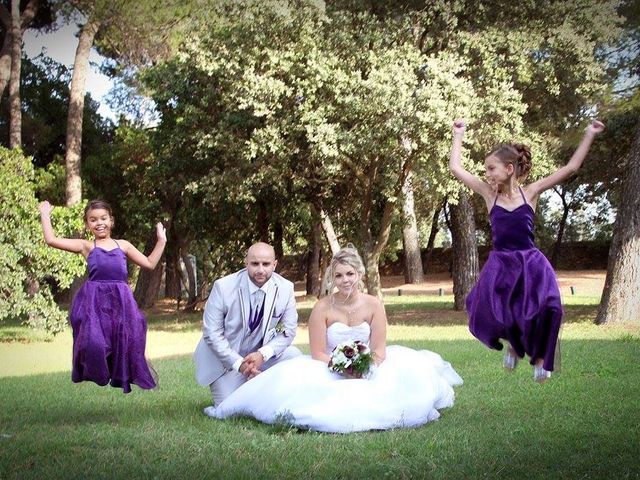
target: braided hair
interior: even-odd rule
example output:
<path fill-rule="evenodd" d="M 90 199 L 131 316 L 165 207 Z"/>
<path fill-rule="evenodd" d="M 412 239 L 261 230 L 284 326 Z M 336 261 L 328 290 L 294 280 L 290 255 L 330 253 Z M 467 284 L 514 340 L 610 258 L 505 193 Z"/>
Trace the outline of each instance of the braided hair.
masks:
<path fill-rule="evenodd" d="M 488 156 L 494 156 L 505 165 L 510 164 L 514 166 L 514 174 L 519 182 L 525 179 L 529 173 L 532 167 L 531 152 L 529 147 L 520 143 L 505 143 L 497 146 L 490 152 Z"/>

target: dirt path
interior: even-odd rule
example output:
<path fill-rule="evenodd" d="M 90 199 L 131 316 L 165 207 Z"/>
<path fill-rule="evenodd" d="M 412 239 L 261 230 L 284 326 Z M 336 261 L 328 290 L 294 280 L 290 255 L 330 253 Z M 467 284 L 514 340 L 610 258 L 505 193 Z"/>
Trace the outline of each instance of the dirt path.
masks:
<path fill-rule="evenodd" d="M 442 294 L 447 295 L 452 294 L 452 281 L 447 273 L 425 275 L 425 282 L 418 284 L 405 284 L 403 276 L 388 276 L 382 277 L 383 295 L 397 295 L 400 288 L 403 295 L 419 294 L 438 295 L 442 288 Z M 557 275 L 562 295 L 571 295 L 571 286 L 575 295 L 585 295 L 592 296 L 601 294 L 604 284 L 606 270 L 580 270 L 576 271 L 558 270 Z M 305 287 L 304 282 L 297 282 L 296 287 L 296 294 L 303 296 Z"/>

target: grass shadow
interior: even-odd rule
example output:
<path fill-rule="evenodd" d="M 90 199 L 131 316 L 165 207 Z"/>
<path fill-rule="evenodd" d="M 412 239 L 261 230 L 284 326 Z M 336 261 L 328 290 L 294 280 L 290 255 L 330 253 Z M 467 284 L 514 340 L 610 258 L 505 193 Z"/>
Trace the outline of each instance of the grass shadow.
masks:
<path fill-rule="evenodd" d="M 385 299 L 385 307 L 390 325 L 439 326 L 466 325 L 467 321 L 466 312 L 453 310 L 453 301 L 443 297 L 413 295 Z M 147 322 L 149 331 L 155 331 L 172 333 L 200 331 L 202 325 L 202 311 L 198 311 L 186 313 L 165 309 L 161 311 L 156 309 L 146 314 Z M 27 343 L 54 340 L 53 336 L 42 331 L 34 330 L 22 324 L 20 320 L 10 319 L 0 324 L 0 344 L 16 342 Z M 565 318 L 564 323 L 589 323 L 594 321 L 597 309 L 597 305 L 592 297 L 576 297 L 571 299 L 571 303 L 564 303 Z M 307 325 L 313 307 L 309 305 L 298 306 L 299 325 Z"/>

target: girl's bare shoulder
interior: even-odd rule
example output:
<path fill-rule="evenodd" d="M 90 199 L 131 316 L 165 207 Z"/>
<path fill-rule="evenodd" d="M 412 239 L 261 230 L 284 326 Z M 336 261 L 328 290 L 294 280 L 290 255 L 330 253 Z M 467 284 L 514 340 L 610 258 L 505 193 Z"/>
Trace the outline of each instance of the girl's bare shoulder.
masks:
<path fill-rule="evenodd" d="M 113 239 L 118 245 L 122 251 L 123 250 L 125 253 L 127 252 L 132 248 L 132 244 L 126 240 L 124 239 Z"/>

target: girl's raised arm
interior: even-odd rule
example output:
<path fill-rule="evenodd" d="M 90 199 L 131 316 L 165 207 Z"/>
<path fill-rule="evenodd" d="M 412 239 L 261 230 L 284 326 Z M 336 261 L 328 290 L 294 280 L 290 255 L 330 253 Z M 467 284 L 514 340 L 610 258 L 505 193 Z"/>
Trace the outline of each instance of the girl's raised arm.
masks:
<path fill-rule="evenodd" d="M 454 176 L 466 186 L 475 192 L 481 194 L 488 202 L 493 198 L 494 192 L 488 184 L 466 170 L 462 165 L 461 157 L 462 145 L 462 141 L 466 127 L 465 121 L 459 119 L 454 121 L 453 126 L 453 142 L 449 164 L 449 167 Z"/>
<path fill-rule="evenodd" d="M 87 242 L 82 239 L 71 239 L 58 237 L 56 236 L 51 223 L 51 213 L 53 206 L 48 201 L 44 201 L 39 204 L 40 218 L 45 241 L 49 246 L 74 253 L 82 253 L 85 257 L 88 253 L 89 249 Z"/>
<path fill-rule="evenodd" d="M 156 226 L 157 242 L 154 249 L 148 257 L 141 253 L 137 248 L 127 241 L 122 241 L 122 248 L 129 260 L 141 267 L 149 270 L 153 270 L 159 262 L 166 244 L 166 230 L 162 223 L 158 222 Z"/>
<path fill-rule="evenodd" d="M 578 147 L 567 164 L 560 168 L 550 175 L 530 184 L 527 189 L 530 194 L 531 198 L 536 198 L 544 191 L 562 182 L 575 173 L 581 166 L 585 158 L 596 135 L 600 133 L 604 130 L 604 124 L 598 120 L 594 120 L 585 130 L 585 133 Z"/>

